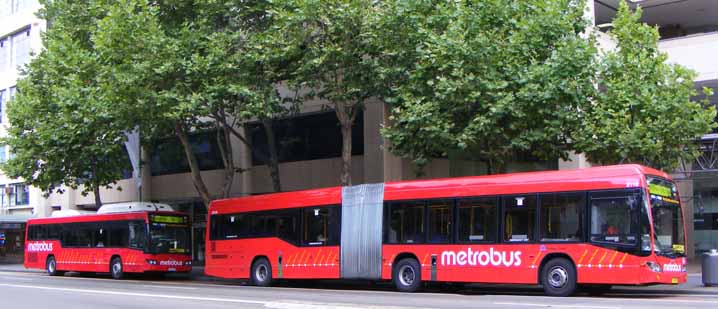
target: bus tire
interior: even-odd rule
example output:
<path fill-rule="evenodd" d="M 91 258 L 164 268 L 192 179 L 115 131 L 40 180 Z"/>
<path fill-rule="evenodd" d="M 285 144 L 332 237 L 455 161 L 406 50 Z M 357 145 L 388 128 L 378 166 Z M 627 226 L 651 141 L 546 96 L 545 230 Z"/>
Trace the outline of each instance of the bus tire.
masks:
<path fill-rule="evenodd" d="M 119 257 L 115 257 L 111 259 L 110 268 L 110 273 L 113 279 L 117 279 L 118 280 L 123 278 L 124 274 L 122 262 L 120 258 Z"/>
<path fill-rule="evenodd" d="M 260 258 L 252 264 L 250 276 L 250 284 L 257 286 L 263 287 L 267 287 L 271 285 L 272 281 L 272 270 L 270 264 L 266 258 Z"/>
<path fill-rule="evenodd" d="M 405 258 L 396 263 L 393 269 L 392 279 L 397 289 L 402 292 L 417 292 L 421 286 L 421 270 L 420 265 L 416 259 L 412 258 Z"/>
<path fill-rule="evenodd" d="M 46 261 L 46 270 L 49 276 L 59 276 L 64 275 L 64 272 L 60 271 L 57 270 L 57 265 L 56 260 L 53 256 L 49 256 Z"/>
<path fill-rule="evenodd" d="M 541 282 L 543 286 L 545 294 L 549 296 L 556 296 L 563 297 L 571 295 L 575 292 L 577 287 L 576 278 L 576 271 L 571 261 L 565 258 L 555 258 L 548 261 L 543 267 L 541 273 Z"/>

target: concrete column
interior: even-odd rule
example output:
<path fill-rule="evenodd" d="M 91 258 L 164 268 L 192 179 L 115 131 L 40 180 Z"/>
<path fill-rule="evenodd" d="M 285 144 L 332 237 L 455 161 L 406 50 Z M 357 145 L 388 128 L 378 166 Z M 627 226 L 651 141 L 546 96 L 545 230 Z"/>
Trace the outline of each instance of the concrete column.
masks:
<path fill-rule="evenodd" d="M 66 210 L 71 209 L 76 210 L 78 209 L 77 207 L 75 198 L 76 190 L 72 188 L 68 187 L 64 187 L 64 202 L 62 206 L 61 204 L 61 210 Z"/>
<path fill-rule="evenodd" d="M 140 154 L 141 164 L 140 170 L 141 178 L 141 183 L 140 194 L 139 198 L 144 201 L 148 201 L 153 198 L 152 193 L 152 185 L 151 162 L 151 156 L 148 151 L 143 147 Z"/>
<path fill-rule="evenodd" d="M 396 181 L 404 179 L 404 163 L 402 159 L 394 155 L 389 151 L 390 145 L 389 141 L 383 138 L 382 137 L 383 145 L 382 149 L 383 157 L 383 178 L 385 182 L 390 181 Z M 389 117 L 390 113 L 390 106 L 386 104 L 381 104 L 383 107 L 383 123 L 387 125 L 390 123 Z"/>
<path fill-rule="evenodd" d="M 43 195 L 43 193 L 41 189 L 34 187 L 30 187 L 29 190 L 30 195 L 29 199 L 29 203 L 33 206 L 33 211 L 36 217 L 46 217 L 50 216 L 50 212 L 47 205 L 47 199 Z"/>
<path fill-rule="evenodd" d="M 241 182 L 239 196 L 245 196 L 250 194 L 253 192 L 252 175 L 250 170 L 252 167 L 252 156 L 251 149 L 244 143 L 240 141 L 235 137 L 231 137 L 237 142 L 233 144 L 233 157 L 237 167 L 243 170 L 243 171 L 235 181 L 238 180 Z M 247 132 L 243 126 L 242 127 L 236 128 L 245 139 L 249 139 Z M 280 176 L 281 174 L 281 167 L 280 169 Z"/>
<path fill-rule="evenodd" d="M 584 16 L 586 19 L 591 21 L 591 26 L 595 25 L 595 5 L 594 0 L 587 0 L 586 3 L 586 8 L 584 12 Z"/>
<path fill-rule="evenodd" d="M 676 182 L 678 187 L 680 199 L 684 210 L 683 210 L 686 234 L 686 253 L 689 259 L 694 258 L 695 252 L 694 224 L 693 220 L 694 214 L 694 181 L 691 179 L 684 179 Z"/>
<path fill-rule="evenodd" d="M 588 168 L 592 166 L 590 162 L 589 162 L 584 154 L 578 154 L 574 152 L 570 152 L 568 160 L 566 161 L 559 159 L 559 164 L 558 166 L 559 170 L 568 170 Z"/>
<path fill-rule="evenodd" d="M 383 139 L 380 132 L 381 126 L 384 121 L 384 103 L 377 101 L 367 103 L 366 108 L 363 114 L 364 120 L 364 158 L 363 162 L 364 168 L 364 183 L 376 183 L 384 181 L 384 160 Z"/>

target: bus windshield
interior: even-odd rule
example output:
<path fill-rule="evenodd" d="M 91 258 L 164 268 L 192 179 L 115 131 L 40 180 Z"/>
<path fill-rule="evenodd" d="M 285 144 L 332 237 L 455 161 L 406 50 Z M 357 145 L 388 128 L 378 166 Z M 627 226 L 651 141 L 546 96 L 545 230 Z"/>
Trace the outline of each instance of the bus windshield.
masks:
<path fill-rule="evenodd" d="M 654 241 L 655 245 L 654 250 L 658 255 L 670 256 L 672 257 L 685 255 L 684 232 L 684 222 L 680 203 L 678 199 L 677 188 L 675 184 L 667 180 L 659 178 L 648 177 L 649 190 L 654 233 Z"/>
<path fill-rule="evenodd" d="M 167 253 L 190 254 L 190 228 L 187 216 L 150 215 L 150 233 L 149 252 L 155 254 Z"/>

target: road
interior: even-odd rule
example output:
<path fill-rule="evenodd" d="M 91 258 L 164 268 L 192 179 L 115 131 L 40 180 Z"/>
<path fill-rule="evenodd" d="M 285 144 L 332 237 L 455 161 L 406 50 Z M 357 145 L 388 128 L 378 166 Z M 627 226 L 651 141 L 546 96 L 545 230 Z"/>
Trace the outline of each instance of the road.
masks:
<path fill-rule="evenodd" d="M 718 308 L 718 293 L 676 294 L 638 289 L 621 289 L 600 297 L 591 297 L 584 295 L 566 298 L 545 297 L 536 288 L 496 287 L 476 287 L 450 292 L 445 289 L 430 288 L 424 293 L 406 294 L 393 291 L 389 285 L 375 285 L 327 282 L 317 284 L 303 283 L 284 284 L 280 287 L 264 288 L 246 286 L 239 282 L 224 281 L 210 282 L 189 281 L 178 278 L 135 278 L 119 281 L 112 280 L 105 275 L 84 275 L 72 274 L 61 277 L 50 277 L 42 273 L 0 272 L 0 302 L 3 308 L 153 308 L 276 308 L 280 309 L 327 308 L 347 309 L 356 308 L 394 309 L 399 308 L 537 308 L 541 307 L 596 309 L 631 308 Z"/>

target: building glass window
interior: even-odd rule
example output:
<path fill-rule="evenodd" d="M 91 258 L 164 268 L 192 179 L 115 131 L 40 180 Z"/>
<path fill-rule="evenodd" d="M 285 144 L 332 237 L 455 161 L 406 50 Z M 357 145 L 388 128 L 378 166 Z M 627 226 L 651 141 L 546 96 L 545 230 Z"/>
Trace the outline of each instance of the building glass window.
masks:
<path fill-rule="evenodd" d="M 11 40 L 12 48 L 12 54 L 13 58 L 11 64 L 12 62 L 13 67 L 23 66 L 29 61 L 31 49 L 30 48 L 30 28 L 29 28 L 12 36 Z"/>
<path fill-rule="evenodd" d="M 334 112 L 327 112 L 317 114 L 307 115 L 274 121 L 273 128 L 278 158 L 279 163 L 333 158 L 341 156 L 342 138 L 339 123 Z M 270 156 L 265 128 L 261 123 L 253 123 L 248 125 L 248 129 L 254 150 L 252 154 L 252 165 L 266 165 Z M 364 151 L 363 120 L 363 114 L 359 113 L 356 117 L 352 130 L 352 155 L 362 155 Z"/>
<path fill-rule="evenodd" d="M 535 231 L 536 209 L 537 199 L 535 195 L 523 195 L 521 196 L 508 196 L 502 199 L 504 207 L 504 241 L 513 242 L 526 242 L 535 240 L 534 229 Z"/>
<path fill-rule="evenodd" d="M 0 163 L 3 163 L 7 161 L 6 146 L 4 145 L 0 145 Z"/>
<path fill-rule="evenodd" d="M 496 242 L 497 218 L 496 212 L 497 206 L 497 198 L 493 197 L 488 198 L 466 199 L 458 200 L 458 242 Z"/>
<path fill-rule="evenodd" d="M 540 232 L 542 241 L 578 241 L 582 240 L 582 234 L 583 210 L 585 207 L 585 193 L 561 193 L 557 194 L 540 194 Z"/>
<path fill-rule="evenodd" d="M 9 91 L 2 89 L 0 89 L 0 123 L 2 123 L 3 122 L 5 106 L 9 96 Z M 2 63 L 1 62 L 0 65 L 0 69 L 2 65 Z"/>
<path fill-rule="evenodd" d="M 155 145 L 151 160 L 151 174 L 154 176 L 190 172 L 189 165 L 182 145 L 175 136 L 161 141 Z M 200 170 L 212 170 L 225 168 L 222 160 L 220 150 L 217 141 L 217 135 L 216 131 L 208 131 L 206 132 L 195 132 L 189 135 L 189 140 L 192 145 L 193 151 L 197 159 Z"/>

